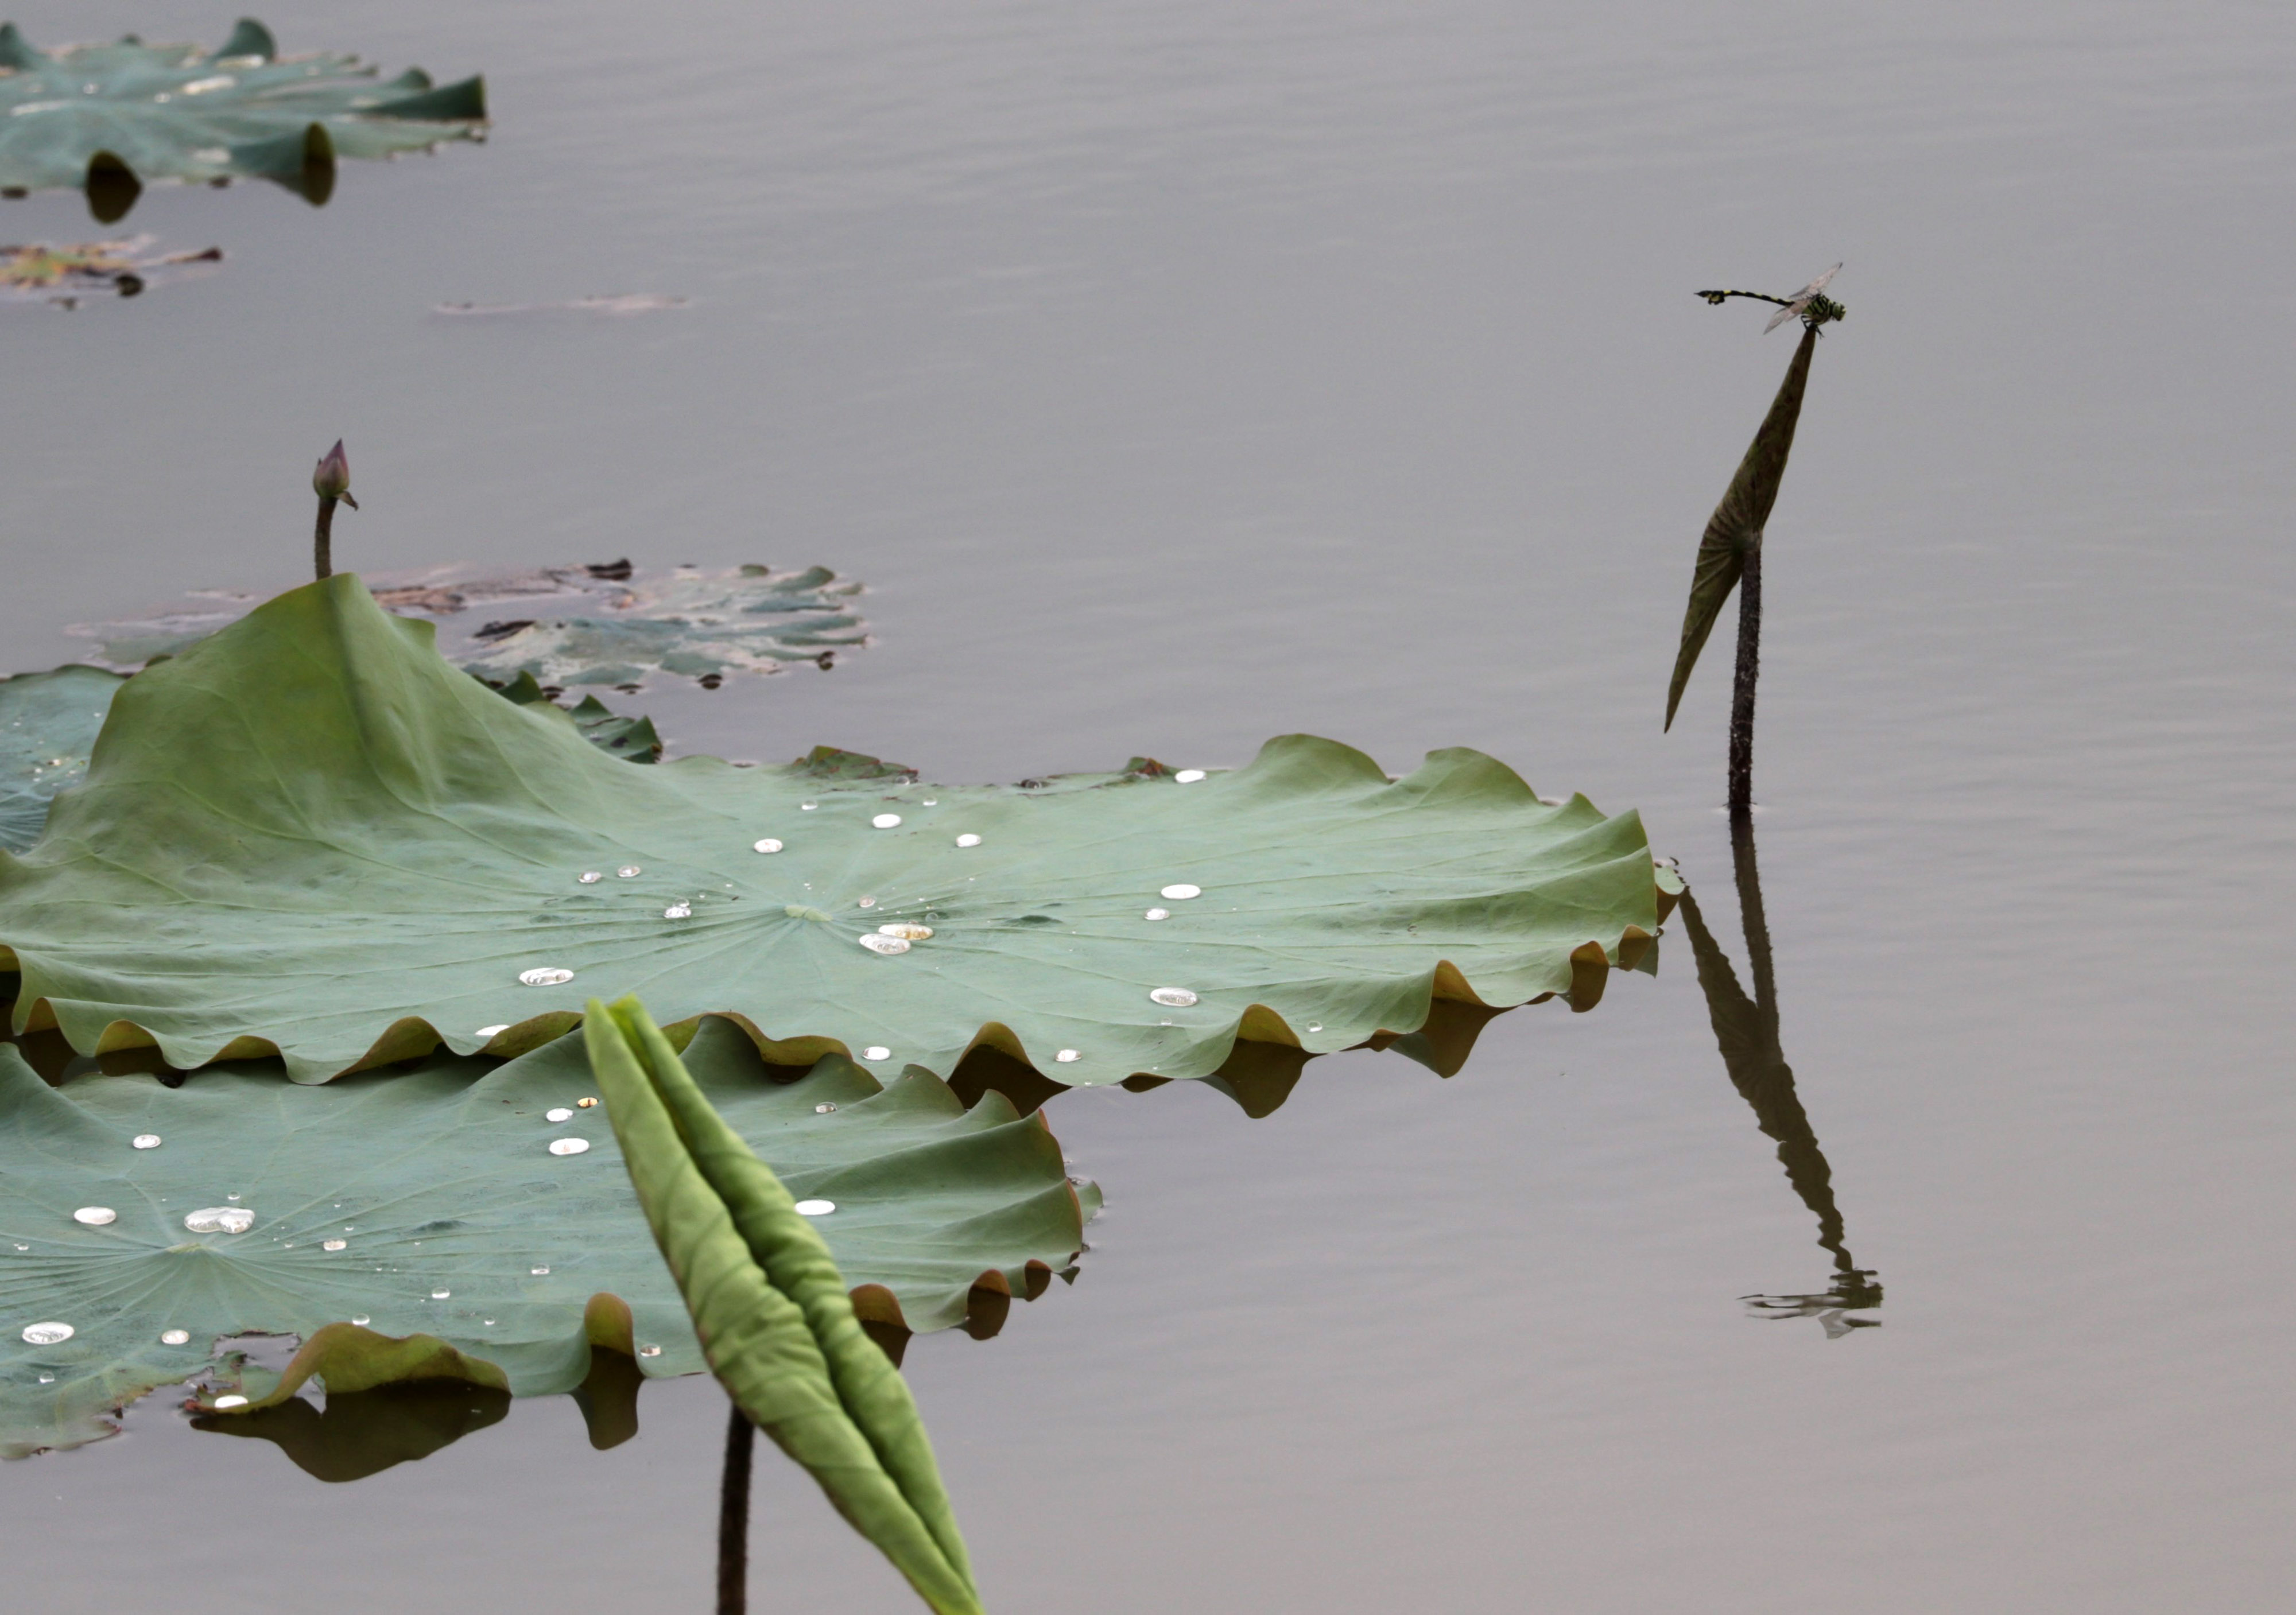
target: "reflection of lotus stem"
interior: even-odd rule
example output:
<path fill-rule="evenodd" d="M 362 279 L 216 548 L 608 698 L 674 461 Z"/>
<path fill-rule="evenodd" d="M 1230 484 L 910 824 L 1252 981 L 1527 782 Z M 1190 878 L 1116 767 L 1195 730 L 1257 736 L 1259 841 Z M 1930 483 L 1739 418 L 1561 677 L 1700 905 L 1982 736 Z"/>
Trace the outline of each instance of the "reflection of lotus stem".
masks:
<path fill-rule="evenodd" d="M 1734 824 L 1750 817 L 1751 807 L 1751 775 L 1761 615 L 1761 540 L 1759 532 L 1744 552 L 1739 589 L 1738 643 L 1731 719 L 1727 785 L 1728 811 Z"/>
<path fill-rule="evenodd" d="M 722 1475 L 718 1575 L 717 1615 L 744 1615 L 746 1600 L 747 1531 L 750 1513 L 750 1484 L 755 1426 L 737 1402 L 731 1406 Z"/>
<path fill-rule="evenodd" d="M 324 580 L 332 575 L 331 542 L 332 518 L 338 501 L 334 497 L 322 496 L 319 501 L 315 532 L 315 568 L 316 578 Z"/>

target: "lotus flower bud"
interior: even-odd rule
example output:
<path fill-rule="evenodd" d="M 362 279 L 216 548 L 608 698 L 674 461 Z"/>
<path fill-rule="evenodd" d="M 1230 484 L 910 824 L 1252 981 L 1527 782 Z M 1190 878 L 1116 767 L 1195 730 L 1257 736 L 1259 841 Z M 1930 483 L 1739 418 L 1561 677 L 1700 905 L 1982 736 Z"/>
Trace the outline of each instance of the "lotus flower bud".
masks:
<path fill-rule="evenodd" d="M 317 463 L 313 477 L 313 489 L 323 499 L 348 500 L 349 471 L 343 444 L 339 440 Z"/>

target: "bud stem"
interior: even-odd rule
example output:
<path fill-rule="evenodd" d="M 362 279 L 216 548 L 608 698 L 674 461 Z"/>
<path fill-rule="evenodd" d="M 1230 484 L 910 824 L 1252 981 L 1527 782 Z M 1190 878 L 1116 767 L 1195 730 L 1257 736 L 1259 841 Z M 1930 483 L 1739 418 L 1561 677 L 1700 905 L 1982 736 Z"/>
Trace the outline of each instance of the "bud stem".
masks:
<path fill-rule="evenodd" d="M 332 518 L 338 501 L 334 497 L 322 496 L 319 500 L 315 530 L 314 553 L 316 578 L 323 581 L 332 575 Z"/>

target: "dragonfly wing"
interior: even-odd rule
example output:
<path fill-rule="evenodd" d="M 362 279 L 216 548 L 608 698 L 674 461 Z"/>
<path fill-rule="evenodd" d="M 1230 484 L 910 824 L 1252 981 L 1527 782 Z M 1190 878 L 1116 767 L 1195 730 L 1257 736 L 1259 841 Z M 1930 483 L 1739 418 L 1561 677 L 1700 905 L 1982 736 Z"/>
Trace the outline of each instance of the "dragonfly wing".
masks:
<path fill-rule="evenodd" d="M 1806 299 L 1824 290 L 1843 266 L 1838 262 L 1816 278 L 1800 293 L 1796 294 L 1798 298 Z"/>
<path fill-rule="evenodd" d="M 1808 297 L 1805 296 L 1781 307 L 1764 327 L 1765 335 L 1790 320 L 1800 315 L 1808 307 Z"/>

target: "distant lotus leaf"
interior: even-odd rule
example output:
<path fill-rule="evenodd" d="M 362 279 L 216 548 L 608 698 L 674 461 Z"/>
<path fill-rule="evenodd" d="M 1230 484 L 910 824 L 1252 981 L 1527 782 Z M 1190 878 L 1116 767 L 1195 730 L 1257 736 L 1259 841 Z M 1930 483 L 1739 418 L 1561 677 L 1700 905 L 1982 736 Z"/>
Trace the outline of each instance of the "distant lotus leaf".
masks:
<path fill-rule="evenodd" d="M 0 680 L 0 849 L 20 852 L 35 844 L 45 824 L 52 797 L 84 778 L 90 750 L 123 677 L 111 672 L 86 666 L 70 666 Z M 545 713 L 560 713 L 574 730 L 602 750 L 630 761 L 648 764 L 658 759 L 663 744 L 649 717 L 615 714 L 592 695 L 570 709 L 556 707 L 529 677 L 502 687 L 498 692 L 517 704 L 537 706 Z"/>
<path fill-rule="evenodd" d="M 811 1473 L 840 1512 L 884 1553 L 932 1608 L 945 1615 L 976 1615 L 980 1607 L 963 1541 L 924 1426 L 904 1379 L 865 1329 L 818 1224 L 845 1213 L 842 1203 L 800 1200 L 718 1112 L 671 1045 L 634 996 L 610 1006 L 593 999 L 583 1029 L 591 1063 L 648 1223 L 687 1303 L 708 1363 L 742 1413 Z"/>
<path fill-rule="evenodd" d="M 693 1373 L 705 1365 L 677 1289 L 657 1251 L 603 1111 L 577 1103 L 598 1091 L 578 1037 L 505 1063 L 439 1057 L 405 1070 L 308 1087 L 270 1069 L 195 1072 L 173 1089 L 150 1076 L 88 1074 L 51 1089 L 11 1046 L 0 1053 L 0 1453 L 71 1445 L 108 1433 L 106 1412 L 153 1389 L 211 1372 L 204 1403 L 224 1390 L 269 1402 L 315 1372 L 332 1394 L 443 1373 L 527 1395 L 569 1390 L 585 1380 L 597 1317 L 635 1319 L 619 1345 L 651 1375 Z M 1033 1294 L 1077 1252 L 1098 1191 L 1070 1185 L 1057 1140 L 994 1094 L 967 1111 L 944 1083 L 921 1071 L 880 1082 L 850 1062 L 829 1057 L 793 1084 L 771 1080 L 744 1034 L 709 1020 L 685 1051 L 685 1062 L 719 1114 L 799 1194 L 832 1200 L 838 1209 L 816 1224 L 849 1283 L 874 1286 L 872 1316 L 923 1331 L 963 1321 L 976 1292 Z M 259 1332 L 307 1337 L 284 1376 L 210 1363 L 218 1341 Z M 186 1226 L 201 1209 L 251 1213 L 243 1234 Z M 70 1339 L 40 1345 L 23 1332 L 43 1322 L 70 1325 Z M 85 1226 L 74 1211 L 100 1206 L 116 1216 Z M 581 1154 L 552 1154 L 567 1139 L 589 1145 Z"/>
<path fill-rule="evenodd" d="M 1029 1063 L 1066 1085 L 1210 1076 L 1242 1037 L 1323 1053 L 1422 1028 L 1437 996 L 1502 1007 L 1562 992 L 1591 1004 L 1612 965 L 1636 963 L 1656 929 L 1660 890 L 1638 817 L 1605 817 L 1582 798 L 1549 807 L 1514 773 L 1480 752 L 1444 750 L 1399 781 L 1350 748 L 1302 735 L 1272 741 L 1249 767 L 1183 783 L 1179 775 L 1073 775 L 1040 788 L 950 788 L 683 758 L 652 769 L 619 767 L 558 723 L 497 698 L 434 654 L 430 627 L 389 617 L 352 575 L 293 590 L 122 688 L 80 788 L 58 799 L 36 848 L 0 860 L 0 942 L 22 971 L 18 1029 L 57 1028 L 81 1052 L 155 1045 L 175 1067 L 279 1053 L 296 1078 L 311 1081 L 430 1052 L 523 1052 L 572 1027 L 586 997 L 636 990 L 669 1023 L 715 1012 L 737 1017 L 772 1063 L 803 1066 L 831 1052 L 950 1073 L 976 1048 Z"/>
<path fill-rule="evenodd" d="M 371 578 L 373 597 L 389 611 L 439 620 L 440 654 L 491 683 L 508 685 L 525 676 L 541 686 L 633 685 L 661 672 L 711 682 L 734 670 L 769 674 L 797 662 L 818 662 L 867 644 L 868 629 L 852 605 L 864 586 L 820 566 L 783 572 L 758 564 L 715 572 L 683 567 L 665 573 L 640 572 L 624 561 L 592 566 L 561 566 L 504 574 L 455 565 Z M 76 626 L 70 632 L 98 641 L 92 662 L 127 672 L 161 655 L 175 655 L 241 617 L 266 598 L 250 592 L 211 589 L 180 606 L 146 618 Z"/>
<path fill-rule="evenodd" d="M 222 47 L 143 44 L 131 35 L 116 44 L 70 45 L 45 52 L 29 45 L 12 23 L 0 27 L 0 187 L 16 194 L 37 189 L 86 186 L 93 212 L 105 223 L 126 214 L 144 183 L 160 179 L 205 183 L 253 176 L 279 181 L 318 204 L 332 193 L 336 157 L 378 158 L 477 136 L 487 117 L 482 78 L 438 87 L 418 68 L 386 83 L 350 55 L 326 53 L 282 60 L 268 29 L 243 19 Z"/>
<path fill-rule="evenodd" d="M 0 680 L 0 848 L 20 852 L 35 843 L 46 819 L 49 799 L 59 791 L 78 783 L 86 772 L 88 757 L 122 677 L 88 666 L 69 666 L 49 672 L 28 674 Z"/>
<path fill-rule="evenodd" d="M 478 636 L 484 644 L 447 653 L 466 669 L 491 678 L 529 673 L 545 685 L 633 685 L 658 672 L 705 679 L 735 671 L 772 673 L 792 662 L 818 660 L 865 642 L 867 627 L 850 612 L 849 600 L 862 586 L 839 579 L 825 567 L 778 576 L 764 567 L 744 567 L 732 576 L 682 570 L 667 577 L 634 582 L 604 610 L 580 615 L 551 615 Z"/>
<path fill-rule="evenodd" d="M 84 297 L 94 295 L 136 296 L 157 280 L 199 273 L 222 259 L 220 249 L 154 254 L 155 237 L 145 235 L 121 240 L 59 245 L 41 243 L 0 247 L 0 299 L 72 307 Z"/>

